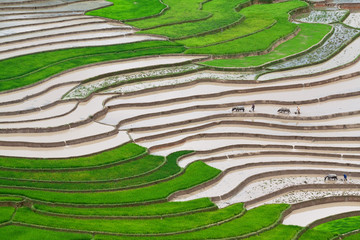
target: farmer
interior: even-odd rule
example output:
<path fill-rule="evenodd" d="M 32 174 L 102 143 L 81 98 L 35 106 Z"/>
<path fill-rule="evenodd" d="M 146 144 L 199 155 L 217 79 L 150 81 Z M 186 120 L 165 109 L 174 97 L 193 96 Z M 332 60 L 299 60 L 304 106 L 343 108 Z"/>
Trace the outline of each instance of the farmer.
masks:
<path fill-rule="evenodd" d="M 300 114 L 300 108 L 301 107 L 297 106 L 297 114 Z"/>
<path fill-rule="evenodd" d="M 347 175 L 346 174 L 342 175 L 344 176 L 344 181 L 347 181 Z"/>
<path fill-rule="evenodd" d="M 253 113 L 255 109 L 255 104 L 252 104 L 251 108 L 252 110 Z"/>

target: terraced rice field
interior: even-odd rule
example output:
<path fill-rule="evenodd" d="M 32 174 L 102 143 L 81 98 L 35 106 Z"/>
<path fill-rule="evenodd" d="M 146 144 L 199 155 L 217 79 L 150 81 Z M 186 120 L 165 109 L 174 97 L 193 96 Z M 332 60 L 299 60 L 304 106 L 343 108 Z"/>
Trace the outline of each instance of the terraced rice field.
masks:
<path fill-rule="evenodd" d="M 298 0 L 276 2 L 269 4 L 240 0 L 183 0 L 140 0 L 136 1 L 118 0 L 0 0 L 0 239 L 140 239 L 227 239 L 276 240 L 359 239 L 360 193 L 360 106 L 359 90 L 360 19 L 358 3 L 344 3 L 324 2 L 308 3 Z M 330 174 L 339 176 L 337 181 L 323 179 Z M 278 113 L 279 108 L 288 108 L 290 113 Z M 231 111 L 236 106 L 245 111 Z M 315 8 L 327 4 L 328 8 Z"/>

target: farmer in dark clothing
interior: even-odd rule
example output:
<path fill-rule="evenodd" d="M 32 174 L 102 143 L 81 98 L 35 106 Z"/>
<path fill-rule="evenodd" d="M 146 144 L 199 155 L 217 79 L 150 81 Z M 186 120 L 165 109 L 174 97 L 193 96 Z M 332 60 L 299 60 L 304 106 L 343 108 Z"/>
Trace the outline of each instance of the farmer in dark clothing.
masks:
<path fill-rule="evenodd" d="M 347 175 L 346 174 L 342 175 L 344 176 L 344 181 L 347 181 Z"/>
<path fill-rule="evenodd" d="M 252 111 L 253 113 L 255 109 L 255 105 L 253 103 L 251 107 Z"/>

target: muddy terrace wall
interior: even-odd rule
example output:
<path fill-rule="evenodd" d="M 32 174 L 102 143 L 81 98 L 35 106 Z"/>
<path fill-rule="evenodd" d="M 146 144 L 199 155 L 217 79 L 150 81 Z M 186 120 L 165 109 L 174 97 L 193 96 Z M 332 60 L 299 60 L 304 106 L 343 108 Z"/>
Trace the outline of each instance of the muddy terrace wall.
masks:
<path fill-rule="evenodd" d="M 211 201 L 217 201 L 229 198 L 234 196 L 249 184 L 254 181 L 264 178 L 273 177 L 281 175 L 298 174 L 296 175 L 304 174 L 308 174 L 312 175 L 317 174 L 322 176 L 328 174 L 329 170 L 312 170 L 286 170 L 267 172 L 259 174 L 254 175 L 248 178 L 243 181 L 236 187 L 227 193 L 220 196 L 215 197 L 211 197 Z M 293 186 L 276 191 L 272 193 L 255 199 L 250 201 L 245 202 L 245 205 L 252 205 L 277 196 L 282 194 L 288 192 L 296 190 L 313 189 L 329 189 L 333 188 L 338 189 L 360 189 L 360 184 L 346 184 L 342 185 L 338 184 L 309 184 L 307 185 L 301 185 Z M 175 198 L 183 195 L 190 194 L 197 191 L 205 188 L 219 181 L 229 172 L 247 167 L 249 167 L 245 165 L 241 166 L 238 166 L 227 169 L 219 174 L 218 176 L 213 179 L 208 181 L 193 188 L 179 191 L 169 196 L 168 199 L 170 201 Z M 321 165 L 328 165 L 332 166 L 332 163 L 326 163 L 310 162 L 305 162 L 306 164 Z M 360 172 L 346 172 L 352 177 L 360 177 Z M 330 171 L 333 173 L 340 175 L 342 175 L 344 171 Z M 272 165 L 282 165 L 287 163 L 279 162 L 281 163 L 275 163 Z M 259 165 L 271 165 L 271 162 L 266 164 L 258 164 Z M 293 162 L 289 162 L 286 164 L 294 164 Z M 257 164 L 249 164 L 252 166 L 256 166 Z M 346 164 L 342 164 L 342 166 L 346 166 Z"/>
<path fill-rule="evenodd" d="M 321 1 L 323 2 L 315 2 L 313 3 L 314 7 L 339 7 L 341 9 L 352 9 L 356 10 L 360 9 L 360 4 L 358 3 L 336 3 L 325 1 Z"/>
<path fill-rule="evenodd" d="M 0 141 L 0 146 L 16 147 L 20 147 L 41 148 L 45 148 L 62 147 L 66 146 L 79 144 L 89 142 L 116 135 L 118 132 L 117 128 L 113 130 L 108 132 L 81 138 L 63 141 L 57 142 L 43 142 L 45 143 L 37 142 L 33 142 L 13 141 Z"/>
<path fill-rule="evenodd" d="M 277 90 L 285 90 L 302 88 L 307 87 L 319 86 L 339 81 L 346 79 L 355 77 L 360 76 L 360 72 L 354 72 L 356 73 L 347 74 L 320 81 L 301 84 L 294 84 L 279 86 L 262 87 L 258 87 L 250 89 L 232 90 L 227 91 L 223 92 L 203 95 L 198 95 L 178 98 L 166 100 L 155 102 L 157 104 L 167 104 L 182 101 L 199 99 L 207 97 L 218 97 L 225 96 L 233 94 L 254 93 L 259 92 Z M 359 92 L 336 94 L 320 98 L 313 99 L 302 101 L 282 101 L 262 100 L 258 100 L 254 103 L 263 104 L 282 104 L 286 105 L 305 104 L 321 102 L 322 101 L 353 96 L 358 96 Z M 111 109 L 119 107 L 138 107 L 151 106 L 155 103 L 131 103 L 127 104 L 119 104 L 110 106 Z M 136 92 L 128 93 L 123 94 L 129 96 L 134 95 L 154 92 L 154 89 L 151 88 Z M 118 96 L 110 97 L 104 102 L 105 106 L 109 101 L 123 97 L 120 95 Z M 156 90 L 164 90 L 169 89 L 174 87 L 172 86 L 167 86 L 160 88 L 156 88 Z M 217 82 L 223 83 L 225 81 L 219 80 L 214 80 L 208 79 L 208 81 Z M 181 86 L 192 85 L 197 83 L 190 82 L 185 84 L 181 84 Z M 244 105 L 253 103 L 254 101 L 248 102 L 239 102 L 239 104 L 244 104 Z M 222 106 L 227 107 L 231 105 L 229 104 L 220 104 L 217 106 Z M 248 81 L 242 81 L 241 84 L 248 83 Z M 257 82 L 251 81 L 256 84 L 262 84 Z M 272 82 L 274 81 L 266 81 L 266 83 Z M 213 105 L 204 105 L 207 106 L 215 106 Z M 231 103 L 236 104 L 238 103 Z"/>
<path fill-rule="evenodd" d="M 347 129 L 358 128 L 359 124 L 342 125 L 328 126 L 310 126 L 312 127 L 304 126 L 297 126 L 283 125 L 261 122 L 255 122 L 235 120 L 224 120 L 222 121 L 212 122 L 199 126 L 191 128 L 174 130 L 154 135 L 142 137 L 135 140 L 140 141 L 144 141 L 159 138 L 166 137 L 172 135 L 176 135 L 188 132 L 191 132 L 211 128 L 215 126 L 221 125 L 244 126 L 254 126 L 261 127 L 276 128 L 292 130 L 308 131 L 315 130 L 326 130 Z M 302 136 L 283 136 L 280 138 L 280 135 L 272 135 L 271 134 L 272 138 L 282 139 L 292 139 L 296 137 L 296 139 L 307 140 L 317 140 L 332 141 L 335 137 L 316 137 L 308 136 L 310 137 Z M 262 134 L 240 133 L 241 135 L 246 136 L 257 136 L 266 138 L 270 135 Z M 359 139 L 356 137 L 338 137 L 338 139 L 343 138 L 347 140 L 354 140 Z M 228 133 L 229 138 L 233 136 L 237 133 Z M 146 130 L 155 130 L 150 127 L 146 127 Z M 154 128 L 159 130 L 159 125 Z"/>
<path fill-rule="evenodd" d="M 191 140 L 195 139 L 208 138 L 221 138 L 238 137 L 259 138 L 267 139 L 288 140 L 294 140 L 311 141 L 309 142 L 318 141 L 359 141 L 360 137 L 319 137 L 293 136 L 268 135 L 263 134 L 241 133 L 201 133 L 185 137 L 180 140 L 165 144 L 154 146 L 149 149 L 152 150 L 164 148 L 173 146 L 184 143 Z M 135 139 L 136 142 L 139 142 L 152 139 L 159 136 L 151 136 Z"/>
<path fill-rule="evenodd" d="M 359 190 L 360 188 L 360 184 L 310 184 L 306 185 L 298 185 L 285 188 L 282 189 L 272 193 L 247 202 L 244 204 L 248 205 L 252 205 L 260 203 L 278 196 L 289 192 L 300 190 L 342 190 L 346 189 Z M 325 172 L 327 171 L 315 170 L 320 172 L 317 174 L 327 174 L 329 171 Z M 337 174 L 342 174 L 343 172 L 330 171 Z M 356 173 L 350 173 L 354 176 L 358 177 L 360 176 Z M 306 173 L 311 170 L 305 170 L 302 172 Z"/>

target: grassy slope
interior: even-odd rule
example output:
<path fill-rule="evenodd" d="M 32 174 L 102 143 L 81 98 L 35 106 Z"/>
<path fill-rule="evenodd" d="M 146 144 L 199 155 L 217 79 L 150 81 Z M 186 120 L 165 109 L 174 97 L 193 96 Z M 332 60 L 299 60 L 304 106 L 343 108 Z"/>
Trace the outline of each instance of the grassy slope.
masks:
<path fill-rule="evenodd" d="M 117 216 L 158 216 L 170 214 L 174 214 L 192 211 L 205 208 L 215 207 L 215 204 L 211 202 L 208 198 L 202 198 L 184 202 L 169 202 L 146 205 L 142 205 L 129 207 L 122 207 L 100 208 L 82 208 L 70 207 L 52 206 L 35 204 L 34 207 L 36 209 L 47 212 L 65 214 L 76 215 Z"/>
<path fill-rule="evenodd" d="M 76 48 L 72 49 L 58 50 L 21 56 L 3 60 L 0 61 L 0 85 L 0 91 L 3 91 L 29 85 L 66 70 L 93 63 L 150 55 L 166 54 L 171 53 L 180 53 L 184 51 L 183 47 L 171 42 L 165 41 L 148 41 L 146 42 L 142 42 L 108 46 Z M 21 68 L 17 67 L 21 65 Z"/>
<path fill-rule="evenodd" d="M 21 197 L 11 196 L 1 196 L 0 194 L 0 202 L 3 201 L 16 201 L 14 202 L 18 201 L 22 201 L 22 198 Z"/>
<path fill-rule="evenodd" d="M 266 231 L 262 233 L 257 236 L 254 236 L 247 239 L 250 240 L 270 240 L 274 239 L 279 240 L 292 240 L 296 233 L 301 230 L 301 227 L 297 226 L 283 225 L 278 225 L 278 226 L 268 231 Z"/>
<path fill-rule="evenodd" d="M 24 179 L 14 180 L 16 179 L 0 179 L 0 185 L 7 186 L 23 186 L 50 189 L 82 190 L 99 189 L 104 189 L 125 188 L 147 184 L 166 179 L 180 173 L 182 169 L 177 164 L 177 158 L 186 154 L 191 153 L 191 151 L 180 151 L 171 154 L 166 157 L 166 162 L 160 166 L 158 166 L 150 172 L 144 172 L 144 169 L 148 169 L 157 162 L 163 162 L 164 158 L 165 157 L 159 156 L 148 155 L 143 158 L 128 162 L 120 159 L 117 166 L 100 169 L 95 169 L 83 171 L 66 171 L 50 173 L 48 172 L 41 172 L 5 171 L 2 173 L 15 173 L 19 177 L 23 176 Z M 37 176 L 39 180 L 44 180 L 40 177 L 42 174 L 45 179 L 49 179 L 52 181 L 44 182 L 35 182 L 29 180 L 25 181 L 25 174 L 22 173 L 27 173 L 29 178 L 33 178 Z M 107 182 L 100 181 L 87 182 L 92 178 L 91 173 L 107 181 Z M 70 182 L 74 180 L 74 173 L 80 175 L 84 182 L 78 183 Z M 127 149 L 126 146 L 142 148 L 140 146 L 133 144 L 127 144 L 122 149 L 123 151 Z M 116 155 L 111 156 L 112 151 L 106 152 L 108 154 L 102 154 L 106 160 L 106 156 L 120 157 Z M 54 179 L 49 178 L 50 175 L 57 177 L 60 182 L 52 182 Z M 121 178 L 121 173 L 126 174 L 127 178 Z M 100 166 L 103 158 L 98 158 Z M 155 159 L 155 163 L 146 163 L 150 161 Z M 123 154 L 116 149 L 117 154 Z"/>
<path fill-rule="evenodd" d="M 308 230 L 298 239 L 301 240 L 330 240 L 333 236 L 334 238 L 335 234 L 328 232 L 324 232 L 311 229 L 309 230 Z"/>
<path fill-rule="evenodd" d="M 201 162 L 195 162 L 188 166 L 184 174 L 174 179 L 154 185 L 146 187 L 121 191 L 105 192 L 74 193 L 49 192 L 42 190 L 32 190 L 18 189 L 4 188 L 0 187 L 0 193 L 26 196 L 30 198 L 46 201 L 57 202 L 87 204 L 111 204 L 118 203 L 122 204 L 138 202 L 143 202 L 164 199 L 174 192 L 192 187 L 209 180 L 220 174 L 220 170 L 211 167 Z"/>
<path fill-rule="evenodd" d="M 164 0 L 163 2 L 169 6 L 170 6 L 170 9 L 166 11 L 163 15 L 157 17 L 144 20 L 140 20 L 129 23 L 138 28 L 151 28 L 162 25 L 167 24 L 172 24 L 190 20 L 201 19 L 206 17 L 210 15 L 210 13 L 199 9 L 200 4 L 204 0 Z"/>
<path fill-rule="evenodd" d="M 104 230 L 108 232 L 122 232 L 126 233 L 137 232 L 144 234 L 155 233 L 163 233 L 195 228 L 197 226 L 204 226 L 213 222 L 217 222 L 240 213 L 243 208 L 243 204 L 236 204 L 220 210 L 200 213 L 196 213 L 183 216 L 141 220 L 137 219 L 100 220 L 84 219 L 77 219 L 47 216 L 34 213 L 27 208 L 20 208 L 16 214 L 14 220 L 15 222 L 35 224 L 42 226 L 46 226 L 69 229 L 98 230 Z M 275 222 L 278 218 L 283 210 L 287 209 L 287 205 L 283 204 L 281 205 L 267 205 L 256 208 L 249 211 L 243 215 L 228 222 L 205 229 L 199 229 L 193 232 L 164 236 L 137 236 L 112 236 L 96 234 L 94 239 L 100 240 L 121 239 L 192 239 L 222 238 L 232 236 L 240 236 L 244 234 L 256 231 Z M 66 233 L 19 226 L 7 226 L 0 228 L 0 232 L 2 236 L 15 236 L 11 239 L 34 239 L 35 236 L 44 239 L 89 239 L 88 234 Z M 283 240 L 289 240 L 301 227 L 292 226 L 279 225 L 270 230 L 246 239 L 255 240 L 268 240 L 272 239 Z M 176 203 L 180 205 L 184 203 Z"/>
<path fill-rule="evenodd" d="M 246 57 L 234 59 L 219 59 L 205 62 L 204 64 L 209 66 L 224 67 L 255 67 L 276 60 L 298 53 L 305 50 L 318 43 L 326 34 L 330 32 L 331 28 L 329 25 L 317 24 L 310 24 L 304 23 L 299 25 L 301 30 L 299 34 L 290 40 L 285 42 L 280 45 L 273 51 L 265 55 L 253 56 Z"/>
<path fill-rule="evenodd" d="M 0 207 L 0 223 L 3 223 L 8 221 L 12 219 L 11 218 L 15 210 L 15 208 L 11 207 Z"/>
<path fill-rule="evenodd" d="M 65 159 L 32 159 L 26 158 L 4 157 L 0 157 L 0 166 L 9 168 L 40 169 L 62 169 L 67 168 L 88 167 L 102 165 L 126 160 L 146 153 L 147 149 L 143 147 L 133 143 L 128 143 L 111 150 L 103 152 L 89 156 L 73 158 Z"/>
<path fill-rule="evenodd" d="M 276 22 L 274 19 L 267 19 L 254 17 L 252 18 L 246 18 L 243 22 L 221 32 L 212 34 L 208 34 L 203 36 L 194 37 L 182 40 L 177 40 L 176 42 L 184 45 L 189 48 L 200 47 L 213 44 L 217 44 L 220 42 L 231 40 L 237 38 L 243 37 L 250 34 L 254 34 L 255 32 L 263 30 Z"/>
<path fill-rule="evenodd" d="M 242 16 L 240 13 L 236 12 L 234 8 L 239 4 L 248 0 L 213 0 L 203 5 L 203 11 L 208 12 L 213 14 L 213 16 L 206 20 L 198 22 L 178 24 L 170 26 L 161 27 L 143 31 L 138 32 L 141 33 L 146 33 L 157 34 L 167 36 L 171 38 L 176 38 L 198 34 L 203 32 L 212 30 L 220 28 L 239 20 Z"/>
<path fill-rule="evenodd" d="M 342 234 L 356 230 L 360 229 L 360 216 L 356 216 L 352 217 L 349 217 L 331 221 L 329 222 L 324 223 L 315 227 L 314 230 L 326 232 L 329 232 L 335 234 Z"/>
<path fill-rule="evenodd" d="M 257 231 L 276 222 L 278 219 L 282 211 L 289 206 L 285 204 L 281 204 L 279 205 L 267 205 L 263 206 L 250 210 L 240 217 L 225 223 L 205 229 L 200 230 L 192 232 L 174 235 L 159 237 L 161 236 L 153 237 L 120 237 L 96 235 L 95 238 L 97 240 L 108 240 L 112 239 L 117 240 L 141 240 L 145 239 L 168 240 L 174 239 L 181 240 L 190 239 L 188 240 L 201 239 L 217 239 L 234 237 L 239 236 Z M 278 229 L 273 231 L 274 235 L 277 231 L 285 232 L 290 234 L 294 234 L 294 231 L 289 229 L 284 229 L 280 230 Z M 262 238 L 265 239 L 273 240 L 276 238 Z M 277 232 L 274 236 L 278 235 Z"/>
<path fill-rule="evenodd" d="M 90 181 L 111 179 L 118 178 L 123 178 L 135 176 L 151 170 L 160 166 L 165 160 L 163 156 L 148 155 L 144 157 L 133 161 L 125 162 L 119 165 L 100 169 L 82 170 L 67 172 L 60 171 L 50 172 L 37 172 L 21 171 L 17 170 L 15 171 L 5 170 L 7 171 L 0 170 L 0 177 L 23 179 L 43 180 L 62 181 Z"/>
<path fill-rule="evenodd" d="M 184 234 L 178 238 L 178 236 L 174 236 L 175 239 L 185 239 L 208 238 L 210 236 L 214 238 L 222 238 L 226 237 L 239 236 L 253 232 L 257 231 L 274 223 L 279 219 L 280 215 L 289 205 L 283 204 L 277 205 L 264 205 L 254 209 L 252 209 L 247 212 L 241 217 L 227 223 L 200 231 Z"/>
<path fill-rule="evenodd" d="M 10 225 L 11 226 L 0 227 L 0 235 L 2 239 L 21 240 L 33 240 L 37 239 L 46 240 L 91 240 L 92 236 L 89 234 L 84 234 L 72 233 L 56 231 L 47 230 L 34 228 L 22 226 L 18 226 Z"/>
<path fill-rule="evenodd" d="M 360 233 L 356 233 L 358 234 L 351 235 L 347 237 L 344 237 L 343 240 L 356 240 L 360 239 Z"/>
<path fill-rule="evenodd" d="M 204 226 L 230 218 L 240 213 L 243 209 L 242 204 L 236 204 L 225 208 L 213 211 L 201 212 L 181 216 L 149 219 L 103 219 L 100 221 L 97 219 L 79 219 L 68 217 L 64 217 L 48 216 L 32 212 L 29 208 L 19 208 L 14 217 L 14 222 L 22 222 L 39 225 L 43 225 L 52 227 L 81 230 L 113 232 L 131 234 L 136 234 L 176 232 Z"/>
<path fill-rule="evenodd" d="M 219 55 L 228 54 L 235 54 L 246 53 L 256 51 L 262 51 L 267 49 L 280 38 L 284 37 L 295 31 L 297 25 L 288 21 L 288 12 L 297 8 L 306 6 L 307 4 L 301 1 L 296 0 L 268 5 L 254 5 L 243 9 L 239 12 L 247 18 L 255 17 L 259 19 L 259 16 L 264 19 L 275 20 L 278 22 L 270 28 L 251 35 L 246 37 L 223 43 L 211 46 L 200 48 L 190 48 L 184 53 L 193 54 L 203 54 L 203 53 Z"/>
<path fill-rule="evenodd" d="M 113 6 L 111 6 L 104 8 L 88 12 L 86 15 L 97 16 L 118 20 L 134 19 L 139 18 L 151 16 L 159 13 L 166 7 L 158 0 L 135 0 L 137 1 L 129 0 L 107 0 L 113 3 Z"/>
<path fill-rule="evenodd" d="M 277 24 L 271 28 L 249 36 L 244 38 L 237 39 L 232 41 L 211 46 L 202 48 L 195 48 L 189 49 L 184 53 L 191 54 L 201 54 L 224 55 L 230 55 L 248 53 L 258 51 L 264 51 L 268 49 L 271 45 L 279 39 L 290 34 L 295 31 L 296 27 L 295 25 L 287 24 L 283 25 Z"/>
<path fill-rule="evenodd" d="M 254 34 L 259 31 L 262 31 L 274 24 L 283 19 L 287 22 L 288 15 L 287 12 L 291 10 L 300 3 L 282 3 L 283 4 L 259 5 L 253 5 L 243 9 L 239 12 L 246 18 L 241 23 L 220 32 L 199 37 L 195 37 L 183 40 L 178 40 L 177 42 L 185 45 L 190 48 L 195 47 L 199 47 L 222 42 L 245 36 L 250 34 Z"/>

